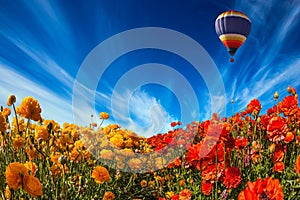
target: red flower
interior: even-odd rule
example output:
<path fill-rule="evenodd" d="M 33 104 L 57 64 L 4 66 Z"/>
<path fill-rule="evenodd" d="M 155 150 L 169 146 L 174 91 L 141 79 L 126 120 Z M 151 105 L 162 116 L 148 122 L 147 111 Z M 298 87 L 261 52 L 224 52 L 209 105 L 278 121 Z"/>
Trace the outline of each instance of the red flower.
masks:
<path fill-rule="evenodd" d="M 227 187 L 225 188 L 230 189 L 237 188 L 241 182 L 242 178 L 241 177 L 241 173 L 239 168 L 235 167 L 228 167 L 230 168 L 226 168 L 225 173 L 224 179 L 223 180 L 223 184 Z"/>
<path fill-rule="evenodd" d="M 259 113 L 262 107 L 259 101 L 260 100 L 254 99 L 252 100 L 251 100 L 249 104 L 247 106 L 246 113 L 250 113 L 254 116 L 257 116 Z"/>
<path fill-rule="evenodd" d="M 176 194 L 172 196 L 171 200 L 179 200 L 179 196 L 180 195 Z"/>
<path fill-rule="evenodd" d="M 246 137 L 239 137 L 241 138 L 237 138 L 235 141 L 235 147 L 238 149 L 242 149 L 246 146 L 248 142 Z"/>
<path fill-rule="evenodd" d="M 278 179 L 273 179 L 269 177 L 264 180 L 260 179 L 259 179 L 255 182 L 247 182 L 246 187 L 238 196 L 238 200 L 256 200 L 263 199 L 278 200 L 282 200 L 284 199 L 284 195 L 282 189 L 282 187 Z"/>
<path fill-rule="evenodd" d="M 262 129 L 265 130 L 267 130 L 267 127 L 271 118 L 269 115 L 262 115 L 261 118 L 260 124 L 262 125 Z"/>
<path fill-rule="evenodd" d="M 210 195 L 212 191 L 212 183 L 207 181 L 202 181 L 202 193 L 206 195 Z"/>
<path fill-rule="evenodd" d="M 200 153 L 202 146 L 202 142 L 199 143 L 195 145 L 194 143 L 188 150 L 186 159 L 188 163 L 189 162 L 190 165 L 194 165 L 198 162 L 200 161 L 200 157 L 199 153 Z"/>
<path fill-rule="evenodd" d="M 283 116 L 291 116 L 297 113 L 298 106 L 298 102 L 297 98 L 296 98 L 293 96 L 288 96 L 284 98 L 278 105 L 279 110 L 285 115 Z"/>
<path fill-rule="evenodd" d="M 171 125 L 171 127 L 175 127 L 177 124 L 177 122 L 173 122 L 169 125 Z"/>
<path fill-rule="evenodd" d="M 278 142 L 284 140 L 285 137 L 288 131 L 288 128 L 286 123 L 285 122 L 284 118 L 283 118 L 279 116 L 273 116 L 270 121 L 268 126 L 267 127 L 267 134 L 270 141 L 274 142 Z"/>

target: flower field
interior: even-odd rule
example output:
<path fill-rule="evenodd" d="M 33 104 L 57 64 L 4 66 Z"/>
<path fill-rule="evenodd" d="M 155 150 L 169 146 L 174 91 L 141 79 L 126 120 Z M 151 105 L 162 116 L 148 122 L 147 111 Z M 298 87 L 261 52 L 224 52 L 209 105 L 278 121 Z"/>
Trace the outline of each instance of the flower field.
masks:
<path fill-rule="evenodd" d="M 162 200 L 186 200 L 193 199 L 214 200 L 218 199 L 263 200 L 300 199 L 300 109 L 298 103 L 298 95 L 295 88 L 288 87 L 286 96 L 279 101 L 279 93 L 274 93 L 274 106 L 268 109 L 266 113 L 261 113 L 262 105 L 257 99 L 251 100 L 245 109 L 228 118 L 222 118 L 217 114 L 213 114 L 210 120 L 183 125 L 180 121 L 171 123 L 169 132 L 155 135 L 149 138 L 145 138 L 116 124 L 104 126 L 92 122 L 88 127 L 80 127 L 75 124 L 65 123 L 61 125 L 53 119 L 43 119 L 41 106 L 36 99 L 27 96 L 19 103 L 14 95 L 8 96 L 7 105 L 1 107 L 0 118 L 0 183 L 1 199 L 97 199 L 110 200 L 114 199 L 143 200 L 157 199 Z M 109 118 L 109 113 L 101 112 L 99 116 L 102 122 Z"/>

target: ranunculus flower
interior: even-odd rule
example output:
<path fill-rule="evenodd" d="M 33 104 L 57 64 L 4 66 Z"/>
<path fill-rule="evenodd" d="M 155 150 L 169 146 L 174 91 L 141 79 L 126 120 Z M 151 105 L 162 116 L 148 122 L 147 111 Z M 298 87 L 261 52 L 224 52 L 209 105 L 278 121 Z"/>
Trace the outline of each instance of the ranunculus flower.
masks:
<path fill-rule="evenodd" d="M 278 142 L 284 140 L 285 137 L 288 131 L 288 128 L 286 123 L 284 119 L 280 116 L 273 116 L 269 122 L 269 124 L 267 127 L 267 134 L 270 141 L 274 142 Z"/>
<path fill-rule="evenodd" d="M 179 194 L 179 200 L 191 200 L 192 198 L 192 193 L 189 189 L 186 189 L 182 190 Z"/>
<path fill-rule="evenodd" d="M 230 189 L 237 188 L 241 182 L 242 178 L 241 177 L 241 173 L 239 168 L 235 167 L 230 167 L 225 169 L 225 175 L 223 181 L 223 182 L 227 189 Z"/>
<path fill-rule="evenodd" d="M 38 121 L 41 119 L 41 114 L 40 116 L 41 110 L 41 109 L 38 101 L 35 99 L 29 96 L 30 97 L 25 97 L 22 101 L 21 105 L 17 108 L 17 113 L 21 115 L 21 116 L 31 120 Z"/>
<path fill-rule="evenodd" d="M 202 190 L 202 193 L 206 195 L 210 195 L 212 191 L 212 183 L 207 181 L 202 181 L 202 188 L 201 186 Z"/>
<path fill-rule="evenodd" d="M 254 99 L 252 100 L 251 100 L 249 104 L 247 106 L 246 113 L 250 113 L 254 116 L 257 116 L 259 113 L 262 107 L 259 101 L 260 100 Z"/>
<path fill-rule="evenodd" d="M 274 166 L 274 171 L 281 173 L 283 172 L 285 167 L 284 163 L 280 161 L 281 162 L 276 162 Z"/>
<path fill-rule="evenodd" d="M 30 195 L 34 197 L 41 196 L 43 195 L 42 189 L 42 185 L 39 180 L 39 179 L 33 176 L 25 176 L 24 179 L 24 184 L 23 186 L 25 191 L 30 194 Z"/>
<path fill-rule="evenodd" d="M 278 106 L 280 113 L 281 111 L 284 115 L 285 116 L 291 116 L 297 113 L 298 106 L 298 102 L 297 98 L 296 98 L 293 96 L 289 96 L 285 97 L 282 101 L 283 102 L 279 102 Z"/>
<path fill-rule="evenodd" d="M 100 119 L 101 119 L 105 120 L 109 118 L 109 114 L 106 112 L 101 112 L 100 115 Z"/>
<path fill-rule="evenodd" d="M 114 193 L 110 192 L 105 192 L 104 197 L 103 195 L 103 200 L 114 200 L 115 198 L 115 197 Z"/>
<path fill-rule="evenodd" d="M 284 199 L 284 195 L 282 189 L 282 187 L 278 179 L 272 179 L 271 177 L 267 177 L 265 180 L 259 179 L 257 181 L 253 182 L 247 182 L 246 187 L 238 196 L 238 200 L 246 200 L 267 199 L 278 200 L 282 200 Z"/>
<path fill-rule="evenodd" d="M 7 166 L 5 174 L 6 176 L 6 181 L 10 189 L 16 190 L 23 186 L 22 185 L 24 177 L 29 176 L 28 171 L 28 170 L 22 163 L 16 162 L 12 162 L 14 163 L 11 163 Z"/>
<path fill-rule="evenodd" d="M 110 178 L 110 177 L 109 173 L 105 167 L 100 166 L 96 166 L 92 172 L 92 178 L 94 179 L 96 183 L 101 184 L 104 182 L 108 182 Z"/>

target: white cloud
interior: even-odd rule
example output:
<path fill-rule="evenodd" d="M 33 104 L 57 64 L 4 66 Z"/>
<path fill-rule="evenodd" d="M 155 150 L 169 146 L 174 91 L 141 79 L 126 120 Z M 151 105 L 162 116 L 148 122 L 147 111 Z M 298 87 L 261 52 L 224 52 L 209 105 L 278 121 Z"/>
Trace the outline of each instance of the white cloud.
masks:
<path fill-rule="evenodd" d="M 27 96 L 31 96 L 38 100 L 41 106 L 42 110 L 42 116 L 46 119 L 53 119 L 60 123 L 69 122 L 73 122 L 71 101 L 70 101 L 59 96 L 47 88 L 42 86 L 37 83 L 35 83 L 28 78 L 11 69 L 3 63 L 0 63 L 0 72 L 5 78 L 0 79 L 0 104 L 4 106 L 6 105 L 6 101 L 8 96 L 12 94 L 16 95 L 17 99 L 17 105 L 19 105 L 22 99 Z"/>
<path fill-rule="evenodd" d="M 115 121 L 123 127 L 132 130 L 136 132 L 140 135 L 147 136 L 151 136 L 156 134 L 159 132 L 166 132 L 170 127 L 170 122 L 178 120 L 174 118 L 168 113 L 157 99 L 151 96 L 144 91 L 138 89 L 133 95 L 130 91 L 125 91 L 122 93 L 114 94 L 112 97 L 112 105 L 111 110 L 113 114 Z"/>

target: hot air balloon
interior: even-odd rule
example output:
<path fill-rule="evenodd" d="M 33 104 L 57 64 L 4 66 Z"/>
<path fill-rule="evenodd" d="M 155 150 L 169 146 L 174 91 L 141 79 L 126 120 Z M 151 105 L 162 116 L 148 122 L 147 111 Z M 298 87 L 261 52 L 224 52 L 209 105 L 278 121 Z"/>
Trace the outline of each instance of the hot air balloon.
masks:
<path fill-rule="evenodd" d="M 221 41 L 227 49 L 230 55 L 231 55 L 230 62 L 234 62 L 233 58 L 235 54 L 238 49 L 245 41 L 250 32 L 251 28 L 251 22 L 248 16 L 241 12 L 232 10 L 230 10 L 220 14 L 215 21 L 215 29 L 218 36 Z"/>

